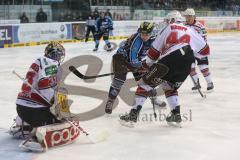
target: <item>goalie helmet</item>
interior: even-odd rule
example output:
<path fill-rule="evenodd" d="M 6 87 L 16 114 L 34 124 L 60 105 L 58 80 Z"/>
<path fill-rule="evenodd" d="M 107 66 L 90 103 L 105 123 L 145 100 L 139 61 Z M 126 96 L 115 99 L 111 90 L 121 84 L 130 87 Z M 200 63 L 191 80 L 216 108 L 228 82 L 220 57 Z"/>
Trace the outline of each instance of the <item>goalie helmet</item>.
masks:
<path fill-rule="evenodd" d="M 184 18 L 179 11 L 175 10 L 170 12 L 169 12 L 165 18 L 164 19 L 167 23 L 182 22 L 186 20 Z"/>
<path fill-rule="evenodd" d="M 140 25 L 139 30 L 138 30 L 140 33 L 151 34 L 153 30 L 154 26 L 155 25 L 151 22 L 142 22 Z"/>
<path fill-rule="evenodd" d="M 45 56 L 51 59 L 58 61 L 59 63 L 63 62 L 63 61 L 65 57 L 65 48 L 58 42 L 51 42 L 46 46 L 45 51 Z"/>

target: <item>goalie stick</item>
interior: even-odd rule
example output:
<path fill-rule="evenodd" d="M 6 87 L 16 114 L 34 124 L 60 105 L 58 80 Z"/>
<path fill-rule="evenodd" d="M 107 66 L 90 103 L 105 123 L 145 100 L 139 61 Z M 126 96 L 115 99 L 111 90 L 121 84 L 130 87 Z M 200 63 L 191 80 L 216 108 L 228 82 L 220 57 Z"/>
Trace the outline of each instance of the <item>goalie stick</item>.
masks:
<path fill-rule="evenodd" d="M 102 132 L 97 135 L 93 136 L 92 136 L 79 125 L 79 127 L 76 126 L 76 125 L 66 118 L 62 117 L 65 120 L 69 123 L 80 132 L 84 133 L 85 136 L 93 143 L 97 143 L 105 140 L 109 134 L 108 133 L 107 131 Z M 20 79 L 28 85 L 32 89 L 42 98 L 50 105 L 52 104 L 48 101 L 48 99 L 41 95 L 41 93 L 37 90 L 22 77 L 16 72 L 14 71 L 11 72 L 14 74 Z"/>

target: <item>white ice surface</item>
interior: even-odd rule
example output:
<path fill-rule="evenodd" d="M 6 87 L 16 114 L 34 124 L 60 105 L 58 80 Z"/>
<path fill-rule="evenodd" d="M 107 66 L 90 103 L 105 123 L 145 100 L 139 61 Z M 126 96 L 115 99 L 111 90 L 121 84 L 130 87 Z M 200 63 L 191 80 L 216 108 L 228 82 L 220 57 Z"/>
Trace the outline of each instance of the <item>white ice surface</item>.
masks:
<path fill-rule="evenodd" d="M 198 93 L 192 93 L 191 89 L 192 85 L 190 78 L 188 78 L 179 90 L 181 105 L 181 111 L 188 114 L 191 109 L 192 115 L 192 121 L 183 122 L 183 128 L 173 128 L 168 126 L 164 121 L 160 122 L 141 122 L 133 129 L 123 127 L 118 124 L 118 115 L 127 111 L 131 108 L 121 100 L 119 106 L 110 117 L 101 117 L 96 119 L 81 123 L 83 127 L 91 133 L 95 133 L 102 130 L 107 129 L 111 135 L 106 141 L 96 144 L 88 144 L 83 136 L 76 142 L 67 146 L 51 149 L 45 153 L 39 154 L 28 152 L 22 152 L 18 147 L 20 141 L 11 139 L 6 132 L 12 123 L 12 119 L 16 116 L 15 103 L 16 96 L 21 86 L 21 81 L 14 76 L 10 71 L 15 70 L 24 76 L 32 61 L 43 54 L 44 46 L 38 46 L 22 48 L 18 48 L 0 49 L 0 107 L 1 111 L 0 122 L 0 160 L 10 159 L 11 160 L 63 160 L 70 159 L 93 160 L 147 160 L 158 160 L 162 159 L 167 160 L 222 160 L 226 159 L 231 160 L 238 160 L 240 148 L 240 74 L 240 35 L 235 33 L 230 34 L 218 35 L 209 35 L 209 43 L 211 47 L 210 65 L 210 69 L 215 88 L 213 93 L 207 93 L 207 99 L 202 99 Z M 108 73 L 112 53 L 106 53 L 101 49 L 96 53 L 91 52 L 95 44 L 91 43 L 84 43 L 64 44 L 67 53 L 66 60 L 79 55 L 95 55 L 102 59 L 104 64 L 101 73 Z M 94 83 L 90 83 L 86 84 L 71 74 L 67 79 L 67 83 L 77 85 L 93 88 L 107 92 L 111 81 L 110 77 L 100 78 Z M 71 96 L 75 100 L 73 106 L 74 112 L 84 112 L 92 109 L 101 101 L 92 99 L 85 97 Z M 141 114 L 152 113 L 151 104 L 147 101 Z M 200 74 L 203 91 L 206 91 L 206 83 Z M 168 110 L 163 113 L 168 113 Z"/>

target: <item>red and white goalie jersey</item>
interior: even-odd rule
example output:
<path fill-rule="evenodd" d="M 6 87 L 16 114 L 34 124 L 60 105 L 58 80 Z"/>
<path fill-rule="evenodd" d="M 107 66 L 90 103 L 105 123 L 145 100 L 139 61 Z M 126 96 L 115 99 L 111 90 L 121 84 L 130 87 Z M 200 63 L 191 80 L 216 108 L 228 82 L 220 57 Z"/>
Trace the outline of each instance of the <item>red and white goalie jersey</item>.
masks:
<path fill-rule="evenodd" d="M 57 83 L 57 74 L 59 63 L 56 61 L 51 59 L 44 56 L 39 58 L 31 65 L 29 70 L 26 75 L 26 81 L 30 84 L 37 90 L 41 93 L 41 95 L 45 97 L 48 101 L 52 100 L 54 96 L 54 88 L 56 87 Z M 36 108 L 42 107 L 46 107 L 49 105 L 36 93 L 35 93 L 33 89 L 25 83 L 23 83 L 21 90 L 21 91 L 18 95 L 16 102 L 16 104 L 29 107 Z"/>
<path fill-rule="evenodd" d="M 200 59 L 209 55 L 209 47 L 208 45 L 200 35 L 195 31 L 180 23 L 172 23 L 167 26 L 158 34 L 156 40 L 152 43 L 152 47 L 149 49 L 147 54 L 150 59 L 147 58 L 147 63 L 151 63 L 152 62 L 162 58 L 175 51 L 185 46 L 190 45 L 192 49 L 194 52 L 194 56 Z"/>

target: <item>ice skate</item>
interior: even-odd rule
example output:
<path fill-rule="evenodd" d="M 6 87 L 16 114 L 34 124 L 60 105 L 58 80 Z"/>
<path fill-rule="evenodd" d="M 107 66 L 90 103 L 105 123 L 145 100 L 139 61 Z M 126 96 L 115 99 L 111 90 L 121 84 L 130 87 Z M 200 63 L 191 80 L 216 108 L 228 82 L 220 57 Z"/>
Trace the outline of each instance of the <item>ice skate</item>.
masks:
<path fill-rule="evenodd" d="M 124 115 L 120 116 L 120 121 L 119 119 L 120 124 L 127 127 L 132 128 L 134 127 L 134 123 L 136 123 L 138 119 L 139 114 L 142 107 L 143 106 L 137 106 L 137 109 L 134 108 L 130 110 L 130 112 Z"/>
<path fill-rule="evenodd" d="M 93 50 L 94 52 L 98 50 L 98 48 L 94 48 Z"/>
<path fill-rule="evenodd" d="M 214 88 L 213 82 L 209 83 L 207 85 L 207 92 L 212 92 Z"/>
<path fill-rule="evenodd" d="M 174 109 L 173 109 L 167 117 L 166 120 L 168 125 L 181 128 L 181 124 L 182 120 L 180 113 L 180 107 L 178 106 Z"/>
<path fill-rule="evenodd" d="M 111 44 L 110 43 L 106 45 L 107 47 L 106 46 L 106 51 L 110 52 L 111 50 L 112 52 Z"/>
<path fill-rule="evenodd" d="M 105 109 L 105 113 L 110 114 L 112 113 L 113 106 L 114 100 L 109 98 L 106 104 Z"/>

